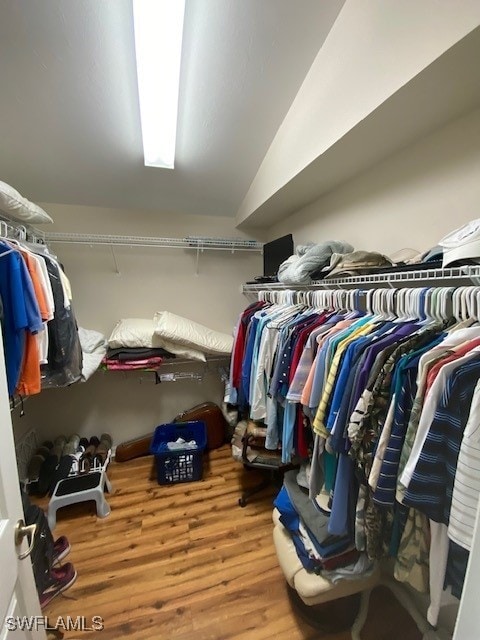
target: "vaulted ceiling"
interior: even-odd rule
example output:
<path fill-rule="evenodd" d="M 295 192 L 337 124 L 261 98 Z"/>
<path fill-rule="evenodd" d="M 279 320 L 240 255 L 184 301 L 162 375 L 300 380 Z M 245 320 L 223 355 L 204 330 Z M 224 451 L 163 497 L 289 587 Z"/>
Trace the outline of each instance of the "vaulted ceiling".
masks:
<path fill-rule="evenodd" d="M 344 3 L 339 0 L 186 0 L 176 164 L 175 171 L 144 167 L 136 78 L 131 0 L 0 0 L 0 177 L 33 201 L 197 214 L 234 216 L 255 175 L 308 70 Z"/>

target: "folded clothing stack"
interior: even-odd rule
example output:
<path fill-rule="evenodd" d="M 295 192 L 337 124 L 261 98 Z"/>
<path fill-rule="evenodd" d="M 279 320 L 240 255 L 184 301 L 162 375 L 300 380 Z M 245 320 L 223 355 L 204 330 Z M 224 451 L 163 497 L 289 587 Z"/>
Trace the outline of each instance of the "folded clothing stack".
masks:
<path fill-rule="evenodd" d="M 303 485 L 302 475 L 297 469 L 288 471 L 283 475 L 284 482 L 282 488 L 274 501 L 281 523 L 289 533 L 296 550 L 299 559 L 306 571 L 322 575 L 334 584 L 343 579 L 352 579 L 361 575 L 368 575 L 374 571 L 374 564 L 365 554 L 358 551 L 350 533 L 342 535 L 329 534 L 329 516 L 321 509 L 316 501 L 310 499 L 308 490 Z"/>
<path fill-rule="evenodd" d="M 162 348 L 154 347 L 150 348 L 144 347 L 136 347 L 132 348 L 126 347 L 121 347 L 117 348 L 108 348 L 105 358 L 102 361 L 103 368 L 109 370 L 122 370 L 157 369 L 166 358 L 175 358 L 175 355 Z"/>

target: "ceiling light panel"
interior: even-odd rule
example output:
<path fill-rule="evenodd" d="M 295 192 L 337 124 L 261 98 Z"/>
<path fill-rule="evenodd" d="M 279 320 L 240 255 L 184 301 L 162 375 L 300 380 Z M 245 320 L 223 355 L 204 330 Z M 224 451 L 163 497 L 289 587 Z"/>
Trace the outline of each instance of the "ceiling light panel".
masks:
<path fill-rule="evenodd" d="M 133 0 L 135 44 L 141 123 L 144 152 L 144 161 L 146 166 L 174 169 L 181 57 L 185 4 L 184 0 Z"/>

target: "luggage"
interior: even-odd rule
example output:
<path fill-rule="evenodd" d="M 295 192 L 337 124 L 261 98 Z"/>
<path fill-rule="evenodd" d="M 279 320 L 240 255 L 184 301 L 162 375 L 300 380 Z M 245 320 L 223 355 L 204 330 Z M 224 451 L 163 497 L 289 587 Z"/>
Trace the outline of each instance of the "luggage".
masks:
<path fill-rule="evenodd" d="M 223 445 L 226 441 L 227 429 L 227 423 L 220 407 L 212 402 L 204 402 L 192 408 L 177 415 L 172 422 L 176 423 L 181 422 L 202 421 L 205 423 L 207 432 L 207 450 L 216 449 Z"/>
<path fill-rule="evenodd" d="M 214 402 L 205 402 L 177 415 L 172 422 L 176 423 L 181 422 L 202 421 L 205 423 L 207 432 L 207 449 L 215 449 L 223 445 L 226 441 L 227 429 L 227 423 L 221 410 Z M 116 449 L 115 458 L 116 462 L 125 462 L 132 459 L 148 455 L 150 455 L 150 446 L 153 436 L 153 432 L 137 438 L 127 441 L 118 445 Z"/>

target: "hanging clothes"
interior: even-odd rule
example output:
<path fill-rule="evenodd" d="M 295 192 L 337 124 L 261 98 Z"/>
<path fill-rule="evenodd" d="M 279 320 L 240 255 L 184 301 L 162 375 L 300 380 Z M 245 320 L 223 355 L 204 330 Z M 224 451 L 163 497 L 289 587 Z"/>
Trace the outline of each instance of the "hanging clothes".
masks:
<path fill-rule="evenodd" d="M 30 378 L 35 377 L 35 366 L 34 362 L 38 352 L 34 335 L 44 329 L 32 282 L 20 253 L 4 242 L 0 240 L 0 292 L 3 308 L 3 321 L 2 326 L 8 391 L 9 395 L 13 395 L 21 376 L 23 362 L 25 356 Z M 38 376 L 38 385 L 35 379 L 32 383 L 36 393 L 40 390 L 40 376 L 39 361 L 37 360 L 36 372 Z"/>
<path fill-rule="evenodd" d="M 456 298 L 451 289 L 382 290 L 366 295 L 323 291 L 314 296 L 313 304 L 307 304 L 304 296 L 286 292 L 274 304 L 265 297 L 247 309 L 239 319 L 234 351 L 236 373 L 233 377 L 242 410 L 267 426 L 267 448 L 281 449 L 283 463 L 308 459 L 308 489 L 302 488 L 302 500 L 308 500 L 317 509 L 325 495 L 331 495 L 322 522 L 328 535 L 347 540 L 349 546 L 372 561 L 386 556 L 396 557 L 394 577 L 430 594 L 429 623 L 436 625 L 444 587 L 449 586 L 453 595 L 460 597 L 480 490 L 480 483 L 474 480 L 480 469 L 478 416 L 480 404 L 480 327 L 475 317 L 468 317 L 464 310 L 477 308 L 467 302 L 470 294 L 475 301 L 479 290 L 473 287 Z M 276 504 L 305 564 L 319 569 L 318 539 L 305 523 L 305 510 L 294 496 L 290 475 L 288 492 L 279 494 Z M 446 314 L 447 295 L 453 303 L 452 313 Z M 359 300 L 366 300 L 365 308 L 360 308 Z"/>
<path fill-rule="evenodd" d="M 82 357 L 76 322 L 71 303 L 71 288 L 67 277 L 54 257 L 49 255 L 45 246 L 2 238 L 0 242 L 0 298 L 2 302 L 2 327 L 9 395 L 18 394 L 24 396 L 38 394 L 43 386 L 63 386 L 76 381 L 80 378 Z"/>

